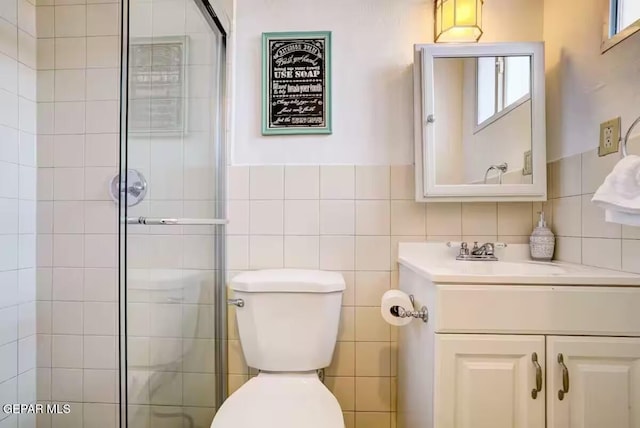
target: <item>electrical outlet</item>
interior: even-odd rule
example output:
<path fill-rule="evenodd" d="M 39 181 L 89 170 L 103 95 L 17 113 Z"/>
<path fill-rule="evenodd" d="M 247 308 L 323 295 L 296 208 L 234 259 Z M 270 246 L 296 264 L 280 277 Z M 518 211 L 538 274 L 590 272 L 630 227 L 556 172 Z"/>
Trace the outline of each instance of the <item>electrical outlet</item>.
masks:
<path fill-rule="evenodd" d="M 619 149 L 620 136 L 621 132 L 621 118 L 617 116 L 617 118 L 604 122 L 600 126 L 600 139 L 598 152 L 599 156 L 604 156 L 613 153 L 617 153 Z"/>
<path fill-rule="evenodd" d="M 532 175 L 533 173 L 532 168 L 532 151 L 530 150 L 525 152 L 524 153 L 524 157 L 522 174 L 523 176 Z"/>

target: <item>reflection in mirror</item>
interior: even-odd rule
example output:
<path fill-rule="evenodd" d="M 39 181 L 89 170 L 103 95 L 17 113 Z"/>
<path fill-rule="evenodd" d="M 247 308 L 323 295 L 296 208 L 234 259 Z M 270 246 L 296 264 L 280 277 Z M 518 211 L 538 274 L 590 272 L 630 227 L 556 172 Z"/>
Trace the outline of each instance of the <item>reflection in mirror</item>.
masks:
<path fill-rule="evenodd" d="M 531 57 L 526 55 L 516 56 L 455 57 L 438 57 L 434 59 L 434 98 L 436 177 L 436 185 L 481 184 L 532 184 L 531 162 L 532 132 L 531 91 Z"/>
<path fill-rule="evenodd" d="M 515 56 L 513 57 L 481 57 L 475 59 L 477 68 L 476 77 L 477 126 L 476 131 L 507 113 L 530 98 L 530 58 L 526 56 Z"/>

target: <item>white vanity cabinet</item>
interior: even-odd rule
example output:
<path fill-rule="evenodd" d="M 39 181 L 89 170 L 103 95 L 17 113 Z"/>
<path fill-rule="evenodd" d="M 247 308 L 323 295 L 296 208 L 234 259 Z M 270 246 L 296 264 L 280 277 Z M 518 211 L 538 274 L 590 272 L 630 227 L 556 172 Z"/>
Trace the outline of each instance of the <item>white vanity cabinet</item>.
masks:
<path fill-rule="evenodd" d="M 456 262 L 455 257 L 419 247 L 432 244 L 399 244 L 399 289 L 414 296 L 416 309 L 426 305 L 429 312 L 428 323 L 416 320 L 398 330 L 398 428 L 640 428 L 640 276 L 618 272 L 561 263 L 537 264 L 529 261 L 481 262 Z"/>
<path fill-rule="evenodd" d="M 434 427 L 478 428 L 513 428 L 517 427 L 548 428 L 640 428 L 640 338 L 520 335 L 460 334 L 436 334 L 435 342 L 436 362 L 434 374 Z"/>

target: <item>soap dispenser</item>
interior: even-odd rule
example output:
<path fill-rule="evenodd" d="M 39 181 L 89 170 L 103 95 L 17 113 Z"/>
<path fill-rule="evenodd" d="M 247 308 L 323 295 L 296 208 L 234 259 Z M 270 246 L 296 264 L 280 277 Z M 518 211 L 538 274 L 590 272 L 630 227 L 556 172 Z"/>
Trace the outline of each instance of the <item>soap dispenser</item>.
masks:
<path fill-rule="evenodd" d="M 532 260 L 550 261 L 553 257 L 555 246 L 555 237 L 552 231 L 547 226 L 545 219 L 544 212 L 539 212 L 540 215 L 537 227 L 533 231 L 530 237 L 530 249 Z"/>

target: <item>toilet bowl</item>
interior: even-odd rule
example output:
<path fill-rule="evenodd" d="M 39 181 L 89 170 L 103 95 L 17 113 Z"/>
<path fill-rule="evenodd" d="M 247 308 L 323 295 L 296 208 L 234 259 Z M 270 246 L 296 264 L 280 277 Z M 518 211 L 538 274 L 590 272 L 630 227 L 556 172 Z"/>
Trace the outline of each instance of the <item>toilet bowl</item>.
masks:
<path fill-rule="evenodd" d="M 328 367 L 331 361 L 337 337 L 341 303 L 345 282 L 339 273 L 310 270 L 279 269 L 247 272 L 236 276 L 229 286 L 235 292 L 233 297 L 241 302 L 236 311 L 239 336 L 247 365 L 260 371 L 258 375 L 247 382 L 226 400 L 215 415 L 211 428 L 344 428 L 342 412 L 337 400 L 319 379 L 316 370 Z"/>
<path fill-rule="evenodd" d="M 306 374 L 294 373 L 275 374 L 271 373 L 261 373 L 247 382 L 226 401 L 215 416 L 212 428 L 224 428 L 231 427 L 246 428 L 250 427 L 263 428 L 291 428 L 295 427 L 314 428 L 344 428 L 344 423 L 341 409 L 336 399 L 331 393 L 319 380 L 315 371 Z"/>

